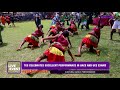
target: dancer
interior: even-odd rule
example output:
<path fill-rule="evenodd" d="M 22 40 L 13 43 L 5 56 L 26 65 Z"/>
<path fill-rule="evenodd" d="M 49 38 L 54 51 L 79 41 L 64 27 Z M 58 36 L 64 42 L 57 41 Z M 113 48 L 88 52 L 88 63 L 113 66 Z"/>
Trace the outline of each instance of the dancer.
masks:
<path fill-rule="evenodd" d="M 74 61 L 74 57 L 72 55 L 68 46 L 69 46 L 69 42 L 67 38 L 69 36 L 69 32 L 68 31 L 64 31 L 62 34 L 58 34 L 55 36 L 48 37 L 46 38 L 42 38 L 41 41 L 42 43 L 44 40 L 48 40 L 55 39 L 54 43 L 51 44 L 50 48 L 46 50 L 43 54 L 44 55 L 40 55 L 36 60 L 36 62 L 39 62 L 44 59 L 47 58 L 47 61 L 50 62 L 65 62 L 65 56 L 64 58 L 65 51 L 69 51 L 68 52 L 71 57 L 72 61 Z"/>
<path fill-rule="evenodd" d="M 49 35 L 46 37 L 53 36 L 57 36 L 55 35 L 60 34 L 64 32 L 64 31 L 68 31 L 70 36 L 73 36 L 73 34 L 64 27 L 64 23 L 61 23 L 61 26 L 58 22 L 58 25 L 56 22 L 56 27 L 51 29 Z M 56 39 L 52 39 L 51 41 L 50 39 L 49 48 L 50 46 L 55 40 Z M 69 37 L 67 37 L 70 45 L 69 47 L 72 47 L 72 45 L 70 41 Z"/>
<path fill-rule="evenodd" d="M 45 59 L 47 59 L 48 62 L 65 62 L 65 52 L 68 51 L 68 53 L 71 57 L 71 60 L 74 61 L 74 58 L 68 46 L 69 44 L 68 40 L 67 39 L 68 35 L 69 37 L 69 32 L 68 31 L 64 31 L 62 34 L 58 34 L 58 35 L 45 38 L 42 38 L 41 41 L 42 42 L 45 40 L 57 39 L 56 40 L 47 50 L 46 49 L 44 53 L 37 58 L 36 58 L 35 62 L 39 62 Z M 31 69 L 31 71 L 27 73 L 27 75 L 31 75 L 35 74 L 39 72 L 39 70 L 35 70 L 34 73 Z"/>
<path fill-rule="evenodd" d="M 44 38 L 44 34 L 42 30 L 43 26 L 44 25 L 39 25 L 37 30 L 33 33 L 32 34 L 27 36 L 22 42 L 17 50 L 17 51 L 21 50 L 22 46 L 27 42 L 28 42 L 28 48 L 31 48 L 33 51 L 34 47 L 39 47 L 39 37 L 43 36 L 41 37 Z M 44 42 L 44 41 L 43 40 L 43 42 Z"/>
<path fill-rule="evenodd" d="M 81 49 L 84 48 L 89 48 L 89 51 L 95 53 L 99 56 L 100 54 L 100 50 L 94 49 L 95 48 L 99 47 L 98 46 L 98 45 L 100 38 L 100 31 L 103 27 L 104 26 L 100 24 L 100 23 L 101 17 L 98 24 L 99 25 L 94 28 L 93 29 L 93 30 L 84 37 L 79 45 L 78 50 L 78 54 L 76 55 L 74 55 L 80 57 L 81 55 Z"/>
<path fill-rule="evenodd" d="M 78 35 L 77 28 L 77 27 L 74 21 L 72 20 L 69 27 L 68 26 L 68 31 L 69 31 L 75 35 Z"/>
<path fill-rule="evenodd" d="M 4 17 L 6 18 L 6 21 L 9 27 L 9 24 L 11 27 L 10 22 L 11 24 L 10 17 L 8 16 Z"/>
<path fill-rule="evenodd" d="M 2 25 L 4 25 L 5 27 L 6 20 L 4 15 L 1 16 L 1 21 Z"/>
<path fill-rule="evenodd" d="M 52 30 L 50 29 L 55 29 L 56 27 L 56 25 L 51 25 L 46 35 L 48 35 L 48 33 Z"/>

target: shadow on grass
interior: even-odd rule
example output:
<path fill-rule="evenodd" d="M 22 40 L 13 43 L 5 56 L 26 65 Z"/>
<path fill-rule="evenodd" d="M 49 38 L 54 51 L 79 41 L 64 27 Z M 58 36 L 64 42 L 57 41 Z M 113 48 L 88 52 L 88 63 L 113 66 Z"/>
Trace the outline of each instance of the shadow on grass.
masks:
<path fill-rule="evenodd" d="M 102 55 L 106 55 L 104 56 L 108 55 L 108 48 L 104 47 L 101 47 L 97 50 L 100 50 L 100 56 L 102 52 Z M 82 54 L 87 53 L 91 55 L 98 55 L 96 53 L 92 52 L 88 51 L 90 50 L 88 50 L 82 51 Z"/>
<path fill-rule="evenodd" d="M 92 52 L 91 52 L 88 50 L 83 50 L 85 51 L 81 51 L 81 58 L 83 54 L 84 55 L 86 53 L 92 55 L 96 55 L 96 53 Z M 78 53 L 74 54 L 75 55 Z"/>
<path fill-rule="evenodd" d="M 40 48 L 44 48 L 42 47 L 46 45 L 47 44 L 41 44 Z M 23 47 L 22 50 L 27 48 L 33 50 L 29 47 Z M 34 47 L 33 51 L 35 49 L 39 49 L 39 47 Z"/>
<path fill-rule="evenodd" d="M 43 46 L 48 45 L 44 43 L 42 44 L 41 44 L 40 48 L 43 48 Z"/>
<path fill-rule="evenodd" d="M 105 47 L 100 47 L 99 50 L 101 51 L 102 55 L 106 55 L 104 56 L 108 55 L 108 51 L 109 53 L 108 49 L 110 49 Z"/>
<path fill-rule="evenodd" d="M 120 49 L 112 49 L 117 53 L 119 53 L 120 51 Z"/>
<path fill-rule="evenodd" d="M 120 44 L 120 40 L 113 40 L 111 41 L 119 42 Z"/>
<path fill-rule="evenodd" d="M 8 43 L 2 43 L 4 44 L 0 45 L 0 47 L 3 47 L 8 45 Z"/>
<path fill-rule="evenodd" d="M 33 50 L 31 48 L 27 47 L 23 47 L 22 50 L 27 48 Z M 34 47 L 33 51 L 35 49 L 37 49 L 40 47 Z"/>
<path fill-rule="evenodd" d="M 100 40 L 100 41 L 103 40 L 111 40 L 108 38 L 101 37 Z"/>

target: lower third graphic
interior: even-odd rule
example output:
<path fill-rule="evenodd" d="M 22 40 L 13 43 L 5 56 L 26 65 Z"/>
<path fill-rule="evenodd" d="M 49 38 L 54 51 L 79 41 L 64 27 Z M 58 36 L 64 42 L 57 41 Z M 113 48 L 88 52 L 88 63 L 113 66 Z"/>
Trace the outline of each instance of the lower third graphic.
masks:
<path fill-rule="evenodd" d="M 19 61 L 8 61 L 7 64 L 7 73 L 10 74 L 20 74 L 21 72 L 21 62 Z"/>

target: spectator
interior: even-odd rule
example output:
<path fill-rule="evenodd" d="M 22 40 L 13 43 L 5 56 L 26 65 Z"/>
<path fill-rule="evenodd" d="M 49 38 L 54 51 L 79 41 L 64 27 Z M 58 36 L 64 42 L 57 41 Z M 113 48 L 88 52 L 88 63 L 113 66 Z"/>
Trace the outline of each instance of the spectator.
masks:
<path fill-rule="evenodd" d="M 57 15 L 56 14 L 52 20 L 51 26 L 57 24 L 55 23 L 59 21 L 59 16 Z"/>
<path fill-rule="evenodd" d="M 5 29 L 4 28 L 1 24 L 0 22 L 0 45 L 4 44 L 3 43 L 1 32 Z"/>
<path fill-rule="evenodd" d="M 78 30 L 81 22 L 80 13 L 77 13 L 77 17 L 78 21 L 77 19 L 78 23 Z"/>
<path fill-rule="evenodd" d="M 37 27 L 41 24 L 41 19 L 40 15 L 36 14 L 35 17 L 35 23 Z"/>
<path fill-rule="evenodd" d="M 65 19 L 67 21 L 67 25 L 69 25 L 69 19 L 68 14 L 66 14 Z"/>
<path fill-rule="evenodd" d="M 15 27 L 14 20 L 15 22 L 15 18 L 14 15 L 11 15 L 10 20 L 11 21 L 13 26 Z"/>
<path fill-rule="evenodd" d="M 89 24 L 92 24 L 93 22 L 92 18 L 92 14 L 89 14 L 88 17 L 86 27 L 87 30 L 91 29 L 89 28 Z"/>

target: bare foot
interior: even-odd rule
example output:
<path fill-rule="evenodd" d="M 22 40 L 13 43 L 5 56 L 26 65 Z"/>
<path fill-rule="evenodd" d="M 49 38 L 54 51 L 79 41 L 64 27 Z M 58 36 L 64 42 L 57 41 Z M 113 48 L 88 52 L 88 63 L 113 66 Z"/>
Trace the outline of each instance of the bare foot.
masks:
<path fill-rule="evenodd" d="M 35 47 L 31 46 L 31 50 L 34 50 L 34 48 Z"/>
<path fill-rule="evenodd" d="M 100 50 L 97 50 L 97 55 L 100 56 Z"/>
<path fill-rule="evenodd" d="M 20 51 L 22 49 L 18 48 L 17 51 Z"/>
<path fill-rule="evenodd" d="M 38 70 L 34 70 L 32 71 L 31 69 L 31 72 L 25 73 L 29 76 L 32 77 L 40 71 Z"/>

